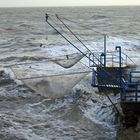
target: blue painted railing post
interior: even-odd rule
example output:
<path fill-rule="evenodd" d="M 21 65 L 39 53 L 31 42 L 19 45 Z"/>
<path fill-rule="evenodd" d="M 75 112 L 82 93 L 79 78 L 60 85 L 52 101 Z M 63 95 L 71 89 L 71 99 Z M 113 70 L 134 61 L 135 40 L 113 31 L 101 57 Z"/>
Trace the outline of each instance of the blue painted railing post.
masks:
<path fill-rule="evenodd" d="M 89 59 L 89 68 L 91 65 L 91 61 Z M 91 53 L 89 53 L 89 58 L 91 58 Z"/>
<path fill-rule="evenodd" d="M 129 77 L 129 81 L 131 84 L 132 80 L 132 72 L 130 72 Z"/>
<path fill-rule="evenodd" d="M 138 97 L 138 85 L 136 85 L 136 89 L 135 96 L 135 101 L 137 101 Z"/>
<path fill-rule="evenodd" d="M 105 68 L 106 63 L 105 65 L 106 61 L 105 63 L 105 54 L 103 53 L 101 53 L 100 58 L 100 64 L 101 62 L 100 66 L 104 65 Z M 103 60 L 103 58 L 104 58 L 104 59 Z M 104 62 L 103 63 L 103 61 L 104 61 Z"/>
<path fill-rule="evenodd" d="M 123 86 L 125 85 L 122 85 L 122 65 L 121 52 L 121 47 L 120 46 L 116 46 L 116 48 L 114 49 L 118 50 L 119 54 L 119 72 L 120 78 L 119 76 L 120 85 L 120 89 L 121 99 L 125 100 L 123 98 L 126 96 L 124 95 L 125 93 Z M 122 96 L 122 94 L 123 94 L 123 95 Z"/>
<path fill-rule="evenodd" d="M 96 84 L 96 72 L 93 67 L 92 74 L 92 86 L 95 86 Z"/>
<path fill-rule="evenodd" d="M 108 35 L 104 34 L 104 67 L 106 67 L 106 36 Z"/>

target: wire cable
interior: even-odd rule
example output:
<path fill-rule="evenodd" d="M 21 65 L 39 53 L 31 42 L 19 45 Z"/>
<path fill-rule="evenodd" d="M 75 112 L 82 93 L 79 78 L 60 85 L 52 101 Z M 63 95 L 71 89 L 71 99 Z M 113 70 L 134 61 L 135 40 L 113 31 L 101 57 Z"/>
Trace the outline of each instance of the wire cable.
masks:
<path fill-rule="evenodd" d="M 106 74 L 110 76 L 117 81 L 115 77 L 110 74 L 109 72 L 105 71 L 102 67 L 98 65 L 89 57 L 84 53 L 75 45 L 68 39 L 60 32 L 48 21 L 49 16 L 48 15 L 47 13 L 46 16 L 46 21 L 50 26 L 51 27 L 60 35 L 71 45 L 75 48 L 82 54 L 91 61 L 99 68 L 106 72 Z M 115 105 L 107 94 L 105 94 L 111 103 L 112 104 L 119 115 L 122 116 L 122 115 L 118 109 Z"/>

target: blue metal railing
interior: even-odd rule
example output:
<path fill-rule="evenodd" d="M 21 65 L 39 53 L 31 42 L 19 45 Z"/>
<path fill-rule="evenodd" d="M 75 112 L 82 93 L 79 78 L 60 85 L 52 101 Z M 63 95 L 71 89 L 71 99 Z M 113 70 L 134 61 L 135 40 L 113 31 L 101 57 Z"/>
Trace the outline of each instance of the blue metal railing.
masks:
<path fill-rule="evenodd" d="M 136 81 L 139 82 L 140 82 L 140 71 L 131 71 L 129 75 L 129 81 L 131 82 L 135 82 L 133 81 L 137 82 Z"/>
<path fill-rule="evenodd" d="M 92 53 L 89 53 L 89 57 L 94 61 L 97 62 L 98 65 L 101 66 L 100 62 L 102 62 L 103 65 L 106 61 L 106 66 L 109 66 L 116 67 L 114 66 L 118 67 L 120 63 L 118 52 L 119 51 L 114 51 L 110 52 L 106 52 L 106 59 L 105 61 L 104 58 L 105 55 L 102 55 L 105 53 L 101 52 L 95 52 L 91 54 Z M 122 67 L 124 67 L 130 65 L 136 65 L 130 57 L 124 53 L 121 53 L 121 63 Z M 90 67 L 94 67 L 94 66 L 91 61 L 89 61 L 89 65 Z M 98 61 L 99 59 L 101 61 Z M 98 60 L 97 59 L 98 57 Z"/>
<path fill-rule="evenodd" d="M 99 77 L 100 79 L 104 79 L 106 78 L 106 81 L 107 80 L 112 77 L 105 77 L 104 73 L 99 73 L 94 69 L 93 68 L 92 84 L 93 87 L 100 87 L 105 88 L 116 89 L 116 88 L 120 90 L 121 92 L 121 100 L 124 101 L 138 101 L 140 98 L 140 82 L 138 81 L 134 81 L 132 80 L 133 78 L 140 79 L 140 76 L 136 77 L 138 76 L 133 77 L 131 76 L 132 79 L 131 80 L 129 79 L 125 79 L 125 78 L 122 74 L 121 80 L 121 84 L 120 86 L 119 80 L 119 78 L 117 83 L 116 81 L 112 79 L 112 82 L 110 83 L 108 83 L 104 81 L 103 80 L 102 84 L 99 84 L 98 81 Z M 132 76 L 132 73 L 140 73 L 140 72 L 136 71 L 134 71 L 132 72 L 131 73 Z"/>
<path fill-rule="evenodd" d="M 122 85 L 123 92 L 121 94 L 121 100 L 126 101 L 138 101 L 140 98 L 140 94 L 139 96 L 140 91 L 140 87 L 138 86 L 140 86 L 140 82 L 125 82 L 123 86 Z"/>
<path fill-rule="evenodd" d="M 104 58 L 104 57 L 103 53 L 99 52 L 94 53 L 94 56 L 93 54 L 89 54 L 89 56 L 93 61 L 97 61 L 98 63 L 99 67 L 101 62 L 103 63 L 102 64 L 106 61 L 106 66 L 117 67 L 119 68 L 115 70 L 118 74 L 115 75 L 119 77 L 116 80 L 111 77 L 108 75 L 106 75 L 106 70 L 107 72 L 109 71 L 105 69 L 104 71 L 99 71 L 94 68 L 93 67 L 92 85 L 92 86 L 96 87 L 111 88 L 111 89 L 116 88 L 114 89 L 118 88 L 120 90 L 121 94 L 121 100 L 124 101 L 139 101 L 140 97 L 139 92 L 140 94 L 140 71 L 130 71 L 130 73 L 128 75 L 124 74 L 123 67 L 128 66 L 130 63 L 127 62 L 131 62 L 132 65 L 136 65 L 127 55 L 121 52 L 121 47 L 117 46 L 115 49 L 119 51 L 111 52 L 107 52 L 106 55 L 106 60 L 105 61 Z M 95 55 L 100 61 L 99 63 L 95 58 Z M 92 66 L 90 62 L 89 61 L 89 65 Z M 100 82 L 99 83 L 99 78 L 102 81 Z M 110 81 L 112 82 L 108 82 L 108 78 Z M 96 67 L 98 67 L 97 65 Z"/>

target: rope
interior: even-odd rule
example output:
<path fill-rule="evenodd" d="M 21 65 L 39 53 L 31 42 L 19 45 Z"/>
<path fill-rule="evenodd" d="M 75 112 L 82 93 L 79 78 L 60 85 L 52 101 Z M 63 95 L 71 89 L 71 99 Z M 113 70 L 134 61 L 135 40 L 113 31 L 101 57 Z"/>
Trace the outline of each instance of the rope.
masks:
<path fill-rule="evenodd" d="M 66 20 L 71 22 L 76 23 L 82 27 L 83 28 L 94 31 L 96 33 L 101 35 L 105 35 L 104 34 L 98 31 L 94 30 L 88 26 L 87 28 L 87 25 L 82 25 L 81 23 L 73 21 L 61 16 L 61 18 L 65 19 Z"/>
<path fill-rule="evenodd" d="M 56 13 L 56 15 L 57 19 L 63 24 L 74 37 L 87 49 L 95 58 L 99 61 L 102 66 L 103 66 L 102 62 L 96 57 L 86 45 L 82 42 L 80 38 L 78 38 L 76 34 L 62 21 Z"/>
<path fill-rule="evenodd" d="M 71 32 L 73 36 L 85 47 L 88 51 L 92 53 L 88 47 L 75 35 L 77 34 L 74 34 L 74 32 L 61 20 L 57 14 L 56 15 L 57 19 L 70 31 L 70 34 Z"/>
<path fill-rule="evenodd" d="M 92 30 L 94 29 L 89 27 L 89 25 L 87 28 L 87 25 L 84 25 L 78 22 L 70 20 L 66 18 L 61 16 L 61 18 L 62 18 L 70 22 L 77 23 L 79 26 L 80 24 L 80 27 L 91 30 L 98 34 L 103 35 L 104 35 L 104 34 L 98 31 L 94 30 Z M 140 40 L 140 39 L 132 36 L 128 36 L 128 38 L 138 40 Z M 119 37 L 121 36 L 117 34 L 111 34 L 113 33 L 109 34 L 112 36 L 113 35 L 113 37 Z"/>
<path fill-rule="evenodd" d="M 87 50 L 90 51 L 90 49 L 88 49 L 88 47 L 80 40 L 81 39 L 76 36 L 78 35 L 75 35 L 73 31 L 59 18 L 61 17 L 58 17 L 57 13 L 56 15 L 48 14 L 50 15 L 54 17 L 55 16 L 59 21 L 60 22 L 66 27 L 64 28 L 67 28 L 69 32 L 73 33 L 71 34 L 73 35 L 77 38 L 75 39 L 78 39 L 79 42 L 82 43 L 83 46 L 85 47 L 86 47 Z M 60 28 L 63 30 L 64 31 L 62 32 L 68 33 L 65 31 L 63 29 L 60 25 L 55 22 L 55 26 L 56 25 Z M 48 17 L 52 20 L 50 21 L 54 22 L 54 19 L 50 18 L 51 17 L 50 16 Z M 93 49 L 97 51 L 95 48 Z M 71 20 L 66 19 L 69 21 Z M 96 32 L 98 31 L 93 31 Z M 76 21 L 75 23 L 77 23 Z M 65 18 L 64 17 L 64 19 L 65 19 Z M 87 28 L 86 27 L 86 29 L 87 29 Z M 91 29 L 90 30 L 91 32 Z M 72 31 L 70 31 L 70 30 L 71 30 Z M 102 33 L 102 35 L 103 35 L 103 34 Z M 85 45 L 83 45 L 83 44 L 84 44 Z M 91 51 L 91 53 L 92 53 L 92 52 Z M 99 61 L 99 60 L 98 59 L 98 61 Z"/>
<path fill-rule="evenodd" d="M 60 35 L 71 45 L 75 48 L 83 55 L 87 58 L 94 63 L 95 63 L 96 66 L 98 66 L 93 60 L 84 53 L 76 46 L 68 39 L 61 33 L 49 22 L 48 21 L 47 19 L 49 18 L 47 18 L 46 17 L 46 22 Z M 46 16 L 48 17 L 48 15 Z"/>
<path fill-rule="evenodd" d="M 34 61 L 30 62 L 28 62 L 24 63 L 26 62 L 22 63 L 18 63 L 4 66 L 5 67 L 11 67 L 21 65 L 27 64 L 25 65 L 32 64 L 41 63 L 53 61 L 65 60 L 66 58 L 63 57 L 70 56 L 76 54 L 77 54 L 77 55 L 81 53 L 72 53 L 70 54 L 65 55 L 67 56 L 63 55 L 60 55 L 56 57 L 51 57 L 45 58 L 40 62 L 41 61 L 36 61 L 32 62 Z M 71 58 L 70 57 L 70 59 L 71 59 Z"/>
<path fill-rule="evenodd" d="M 17 78 L 18 76 L 16 74 L 16 78 L 20 80 L 27 80 L 39 78 L 53 77 L 61 76 L 68 75 L 80 74 L 87 73 L 87 72 L 88 71 L 83 71 L 85 72 L 81 71 L 79 72 L 75 72 L 63 74 L 59 74 L 49 75 L 38 76 L 30 77 L 21 78 Z M 88 72 L 91 72 L 90 69 Z M 13 69 L 11 70 L 14 71 Z M 14 72 L 14 73 L 15 73 L 16 72 Z"/>
<path fill-rule="evenodd" d="M 72 30 L 68 27 L 69 26 L 65 24 L 57 14 L 56 15 L 57 19 L 64 25 L 75 38 L 86 48 L 89 52 L 93 54 L 93 53 L 82 41 Z"/>

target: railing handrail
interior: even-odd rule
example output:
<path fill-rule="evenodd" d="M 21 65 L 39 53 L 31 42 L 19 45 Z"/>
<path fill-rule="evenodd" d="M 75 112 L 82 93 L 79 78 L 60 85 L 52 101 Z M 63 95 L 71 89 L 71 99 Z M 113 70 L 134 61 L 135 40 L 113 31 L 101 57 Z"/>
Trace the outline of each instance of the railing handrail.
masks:
<path fill-rule="evenodd" d="M 134 71 L 129 72 L 131 73 L 140 73 L 140 71 L 136 71 L 138 70 Z"/>
<path fill-rule="evenodd" d="M 110 63 L 111 61 L 113 66 L 113 63 L 118 64 L 120 63 L 119 60 L 118 61 L 117 63 L 117 60 L 115 62 L 114 58 L 115 59 L 119 59 L 119 57 L 116 53 L 117 53 L 117 51 L 113 51 L 111 52 L 107 52 L 106 55 L 106 60 L 107 62 L 105 63 Z M 89 57 L 91 57 L 92 54 L 93 60 L 95 56 L 99 58 L 101 58 L 101 54 L 103 54 L 103 52 L 96 52 L 92 53 L 89 53 Z M 126 67 L 127 63 L 127 58 L 128 58 L 126 54 L 123 53 L 124 57 L 122 55 L 121 60 L 122 60 L 121 64 L 124 66 L 125 65 Z M 96 61 L 96 58 L 95 59 Z"/>

